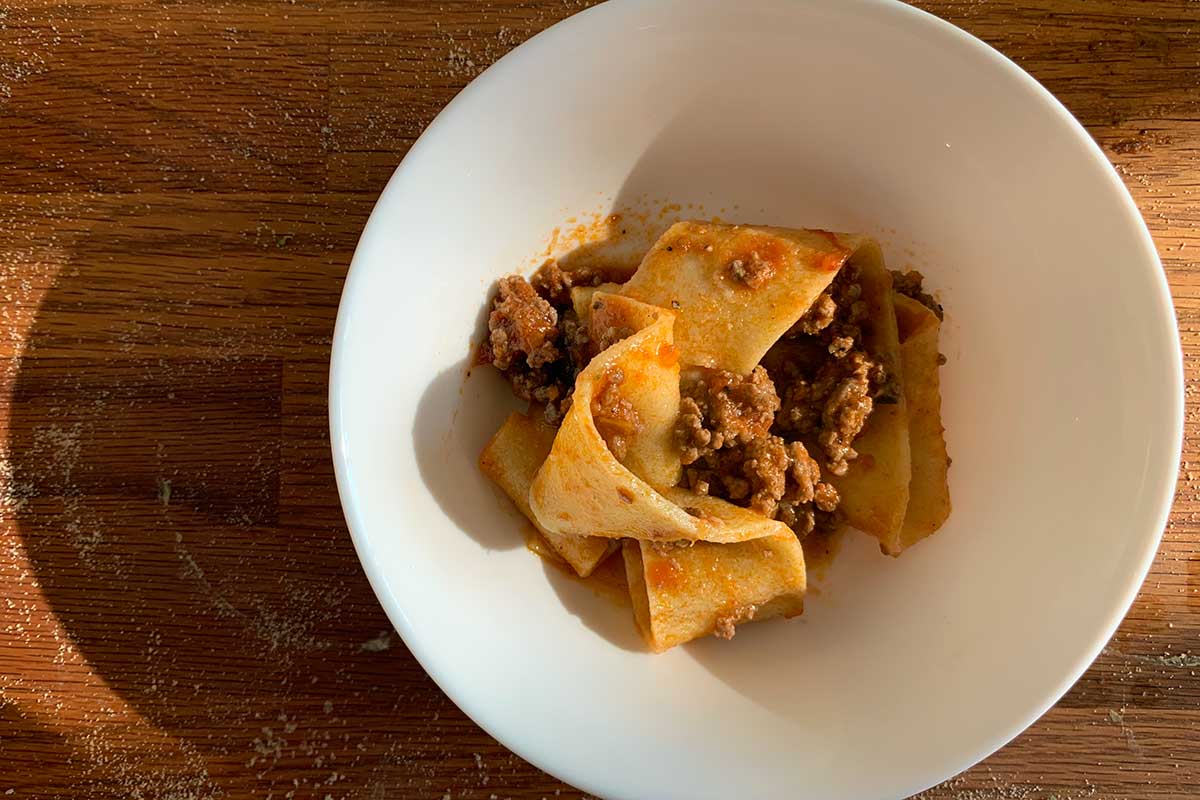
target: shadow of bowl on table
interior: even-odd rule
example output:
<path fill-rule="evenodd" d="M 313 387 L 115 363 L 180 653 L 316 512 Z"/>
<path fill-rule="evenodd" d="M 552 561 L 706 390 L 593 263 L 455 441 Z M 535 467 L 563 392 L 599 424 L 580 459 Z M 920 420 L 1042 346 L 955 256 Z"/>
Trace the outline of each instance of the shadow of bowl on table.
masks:
<path fill-rule="evenodd" d="M 55 648 L 25 651 L 28 660 L 42 659 L 36 682 L 97 733 L 96 744 L 119 748 L 119 757 L 101 752 L 122 775 L 157 775 L 165 780 L 200 775 L 211 789 L 204 763 L 235 762 L 239 768 L 221 771 L 219 792 L 248 794 L 267 783 L 325 780 L 330 760 L 362 762 L 337 785 L 340 792 L 365 787 L 372 766 L 390 757 L 398 698 L 457 714 L 403 647 L 380 635 L 392 628 L 367 583 L 342 519 L 329 453 L 326 406 L 328 354 L 345 265 L 370 203 L 350 196 L 337 214 L 301 214 L 294 203 L 265 210 L 248 201 L 227 202 L 214 211 L 187 199 L 165 199 L 133 227 L 102 207 L 85 214 L 90 226 L 65 248 L 68 260 L 43 298 L 12 384 L 7 444 L 12 473 L 7 478 L 18 540 L 56 625 L 72 646 L 58 655 L 79 666 L 67 673 L 51 661 Z M 263 759 L 264 729 L 301 725 L 302 735 L 323 743 L 312 758 Z M 259 246 L 255 232 L 271 212 L 283 215 L 279 226 L 293 232 L 283 259 L 274 236 Z M 171 747 L 138 748 L 136 737 L 107 745 L 99 732 L 118 724 Z"/>

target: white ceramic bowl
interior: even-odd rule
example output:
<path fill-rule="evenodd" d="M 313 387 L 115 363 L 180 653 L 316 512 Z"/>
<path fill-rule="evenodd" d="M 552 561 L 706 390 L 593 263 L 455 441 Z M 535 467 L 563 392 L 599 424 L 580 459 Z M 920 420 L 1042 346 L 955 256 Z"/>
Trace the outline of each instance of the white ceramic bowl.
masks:
<path fill-rule="evenodd" d="M 354 258 L 338 319 L 329 398 L 339 489 L 363 566 L 392 621 L 431 677 L 480 725 L 527 760 L 585 790 L 608 798 L 898 798 L 936 784 L 997 749 L 1053 704 L 1095 657 L 1131 603 L 1153 557 L 1171 502 L 1181 438 L 1181 359 L 1169 294 L 1150 237 L 1120 180 L 1077 121 L 1029 76 L 978 40 L 922 12 L 891 2 L 624 0 L 589 10 L 532 39 L 487 71 L 450 104 L 411 150 L 378 202 Z M 463 385 L 465 361 L 491 282 L 542 252 L 549 232 L 572 215 L 648 199 L 696 203 L 728 219 L 874 233 L 894 265 L 918 266 L 946 303 L 943 385 L 955 511 L 941 533 L 893 561 L 862 537 L 850 539 L 802 619 L 744 627 L 733 642 L 703 641 L 657 657 L 642 652 L 628 611 L 547 569 L 522 547 L 521 523 L 475 469 L 476 454 L 511 405 L 499 380 L 485 370 Z"/>

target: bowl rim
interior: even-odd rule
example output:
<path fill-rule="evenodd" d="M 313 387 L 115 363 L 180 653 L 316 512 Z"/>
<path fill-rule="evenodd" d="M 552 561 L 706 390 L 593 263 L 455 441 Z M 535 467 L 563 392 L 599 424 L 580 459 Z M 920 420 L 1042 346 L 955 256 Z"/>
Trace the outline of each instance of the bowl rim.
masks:
<path fill-rule="evenodd" d="M 436 668 L 430 644 L 415 635 L 407 613 L 390 590 L 384 569 L 374 555 L 364 533 L 368 526 L 356 498 L 347 454 L 341 398 L 348 336 L 350 302 L 364 280 L 371 238 L 384 224 L 400 185 L 440 132 L 475 97 L 490 91 L 497 77 L 536 57 L 550 39 L 571 35 L 601 15 L 639 6 L 650 7 L 672 0 L 608 0 L 555 23 L 519 45 L 474 78 L 434 118 L 407 152 L 380 194 L 360 236 L 342 289 L 331 350 L 328 399 L 331 447 L 339 498 L 355 550 L 372 588 L 389 619 L 415 659 L 435 683 L 473 722 L 511 751 L 543 771 L 590 794 L 608 798 L 633 798 L 629 786 L 580 774 L 568 764 L 555 763 L 552 754 L 534 751 L 501 720 L 493 705 L 468 701 L 459 689 L 460 677 Z M 1157 554 L 1173 506 L 1184 434 L 1183 354 L 1170 286 L 1144 217 L 1111 162 L 1085 128 L 1056 97 L 1016 63 L 984 41 L 940 17 L 897 0 L 841 0 L 875 12 L 895 14 L 926 27 L 923 36 L 951 36 L 1018 81 L 1072 132 L 1078 145 L 1102 168 L 1112 190 L 1119 196 L 1123 212 L 1133 220 L 1139 246 L 1154 270 L 1158 318 L 1154 323 L 1164 325 L 1173 356 L 1168 391 L 1164 392 L 1173 434 L 1167 453 L 1174 458 L 1173 478 L 1161 486 L 1154 533 L 1147 536 L 1122 585 L 1114 588 L 1112 611 L 1095 638 L 1053 689 L 1034 704 L 1035 712 L 989 737 L 970 757 L 953 764 L 952 771 L 915 786 L 900 787 L 904 797 L 929 789 L 985 760 L 1021 734 L 1053 707 L 1082 676 L 1113 636 L 1135 600 Z M 781 5 L 788 0 L 752 0 L 768 7 Z"/>

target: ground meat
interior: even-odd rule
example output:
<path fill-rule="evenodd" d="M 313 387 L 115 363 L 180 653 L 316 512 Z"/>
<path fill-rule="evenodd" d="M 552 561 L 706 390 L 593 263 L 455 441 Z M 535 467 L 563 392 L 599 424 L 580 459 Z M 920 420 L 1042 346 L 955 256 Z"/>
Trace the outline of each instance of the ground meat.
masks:
<path fill-rule="evenodd" d="M 833 512 L 840 500 L 834 487 L 820 481 L 820 468 L 800 442 L 786 442 L 778 436 L 768 435 L 744 444 L 729 446 L 708 454 L 685 470 L 685 484 L 698 493 L 718 496 L 769 517 L 779 519 L 803 534 L 813 530 L 816 511 Z"/>
<path fill-rule="evenodd" d="M 756 439 L 743 448 L 745 458 L 742 464 L 742 473 L 749 482 L 751 494 L 748 507 L 768 517 L 774 516 L 778 502 L 784 495 L 789 461 L 786 445 L 780 437 L 770 436 L 763 439 Z"/>
<path fill-rule="evenodd" d="M 557 405 L 562 398 L 563 388 L 558 380 L 546 370 L 514 367 L 505 372 L 515 395 L 520 399 L 532 403 Z"/>
<path fill-rule="evenodd" d="M 576 286 L 598 286 L 607 281 L 621 282 L 628 277 L 627 271 L 618 266 L 601 265 L 597 264 L 575 265 L 569 270 L 564 270 L 556 259 L 544 263 L 531 279 L 532 286 L 537 293 L 557 308 L 571 305 L 570 289 Z"/>
<path fill-rule="evenodd" d="M 746 377 L 721 370 L 691 368 L 681 379 L 681 410 L 675 430 L 685 468 L 683 483 L 698 493 L 716 496 L 784 522 L 800 535 L 840 525 L 837 489 L 822 480 L 822 468 L 840 476 L 856 454 L 852 445 L 876 403 L 888 401 L 888 377 L 883 367 L 866 353 L 863 328 L 869 321 L 856 266 L 845 266 L 829 288 L 764 361 Z M 575 314 L 570 297 L 571 286 L 595 285 L 612 276 L 603 272 L 566 272 L 550 261 L 528 282 L 516 275 L 503 279 L 489 319 L 489 335 L 479 357 L 502 371 L 519 398 L 544 406 L 546 419 L 556 425 L 569 408 L 576 378 L 594 354 L 633 332 L 620 327 L 598 332 L 593 342 L 588 329 Z M 626 456 L 629 435 L 642 428 L 637 411 L 619 392 L 626 375 L 618 368 L 605 375 L 591 406 L 596 425 L 619 460 Z M 752 288 L 770 278 L 770 265 L 753 253 L 728 265 L 733 278 Z M 718 622 L 718 635 L 731 635 L 743 609 Z M 819 445 L 821 463 L 810 454 L 803 441 Z"/>
<path fill-rule="evenodd" d="M 813 532 L 816 527 L 816 515 L 812 508 L 786 501 L 780 503 L 776 518 L 791 528 L 796 534 L 802 538 Z"/>
<path fill-rule="evenodd" d="M 789 475 L 792 480 L 794 490 L 790 499 L 800 503 L 808 503 L 814 501 L 816 488 L 820 481 L 820 468 L 816 461 L 809 456 L 807 450 L 801 442 L 790 442 L 787 446 L 788 455 L 790 460 Z"/>
<path fill-rule="evenodd" d="M 803 444 L 772 433 L 781 412 L 781 402 L 767 370 L 759 365 L 747 378 L 719 370 L 692 370 L 683 376 L 681 406 L 676 432 L 685 466 L 684 484 L 697 493 L 714 495 L 786 523 L 803 536 L 820 524 L 835 524 L 834 512 L 839 500 L 836 489 L 821 481 L 821 466 L 811 458 Z M 816 347 L 814 363 L 836 362 Z M 836 383 L 820 389 L 830 395 L 838 389 Z M 815 429 L 820 425 L 821 408 L 815 409 Z M 804 356 L 805 364 L 813 356 Z"/>
<path fill-rule="evenodd" d="M 834 321 L 837 305 L 828 292 L 823 292 L 810 308 L 792 328 L 787 335 L 815 335 L 827 328 Z"/>
<path fill-rule="evenodd" d="M 815 441 L 822 449 L 825 468 L 836 475 L 843 475 L 857 454 L 852 446 L 876 403 L 896 402 L 899 390 L 883 365 L 867 353 L 864 338 L 864 327 L 868 322 L 869 309 L 862 297 L 861 276 L 857 265 L 848 263 L 809 312 L 788 333 L 791 358 L 766 359 L 774 365 L 773 379 L 781 389 L 781 409 L 776 419 L 775 432 L 788 438 Z M 795 353 L 808 353 L 804 358 L 794 358 Z"/>
<path fill-rule="evenodd" d="M 546 421 L 557 425 L 569 408 L 576 375 L 590 360 L 591 353 L 587 326 L 582 324 L 571 307 L 568 291 L 566 304 L 558 306 L 551 302 L 553 287 L 562 283 L 554 278 L 539 282 L 546 293 L 539 293 L 530 282 L 517 274 L 501 279 L 488 322 L 488 337 L 480 349 L 478 362 L 491 364 L 503 373 L 518 398 L 543 407 Z"/>
<path fill-rule="evenodd" d="M 609 371 L 605 376 L 601 387 L 592 404 L 592 414 L 597 428 L 604 437 L 614 455 L 620 460 L 625 457 L 627 450 L 627 437 L 642 430 L 642 423 L 638 413 L 630 401 L 621 395 L 619 386 L 626 380 L 623 370 L 617 368 Z"/>
<path fill-rule="evenodd" d="M 924 291 L 923 285 L 924 275 L 916 270 L 905 272 L 893 270 L 891 273 L 893 278 L 893 289 L 897 292 L 920 302 L 932 311 L 940 321 L 944 319 L 944 311 L 942 306 L 929 294 Z"/>
<path fill-rule="evenodd" d="M 531 284 L 535 291 L 553 305 L 557 307 L 562 307 L 571 304 L 570 290 L 575 283 L 574 278 L 568 273 L 561 269 L 557 261 L 552 260 L 546 262 L 534 275 L 531 280 Z"/>
<path fill-rule="evenodd" d="M 627 326 L 608 326 L 597 332 L 594 350 L 596 354 L 602 352 L 613 345 L 633 335 L 636 332 L 631 328 Z M 599 303 L 593 303 L 593 314 L 599 307 Z"/>
<path fill-rule="evenodd" d="M 872 388 L 880 383 L 882 370 L 881 366 L 860 350 L 854 350 L 842 358 L 827 358 L 815 371 L 785 370 L 785 375 L 780 381 L 785 387 L 781 403 L 781 410 L 776 419 L 776 429 L 786 434 L 793 434 L 795 438 L 818 437 L 836 423 L 842 437 L 852 439 L 862 427 L 852 431 L 847 427 L 849 408 L 843 410 L 842 406 L 852 403 L 864 413 L 863 422 L 873 406 Z M 870 406 L 862 409 L 864 398 Z"/>
<path fill-rule="evenodd" d="M 572 310 L 568 309 L 560 317 L 561 341 L 561 347 L 565 350 L 569 362 L 577 373 L 590 361 L 592 352 L 588 326 L 581 321 Z"/>
<path fill-rule="evenodd" d="M 532 282 L 534 290 L 555 307 L 571 306 L 571 287 L 597 287 L 606 280 L 606 271 L 593 267 L 583 267 L 566 271 L 553 259 L 540 266 L 534 274 Z"/>
<path fill-rule="evenodd" d="M 826 397 L 821 416 L 821 429 L 817 440 L 827 456 L 826 466 L 834 475 L 843 476 L 848 468 L 848 463 L 858 455 L 851 445 L 861 431 L 874 406 L 870 393 L 870 373 L 874 364 L 858 350 L 849 357 L 833 362 L 844 368 L 835 385 Z"/>
<path fill-rule="evenodd" d="M 715 637 L 727 640 L 731 640 L 736 635 L 736 618 L 731 614 L 729 615 L 721 615 L 716 619 L 713 634 Z"/>
<path fill-rule="evenodd" d="M 676 424 L 676 436 L 681 448 L 682 463 L 687 464 L 693 463 L 706 454 L 712 451 L 713 432 L 704 426 L 706 422 L 704 411 L 694 397 L 684 396 L 680 400 L 680 412 Z"/>
<path fill-rule="evenodd" d="M 758 610 L 757 604 L 748 604 L 734 609 L 717 617 L 715 624 L 713 635 L 719 638 L 729 640 L 733 638 L 736 632 L 736 624 L 753 620 Z"/>
<path fill-rule="evenodd" d="M 831 513 L 835 511 L 840 503 L 840 495 L 834 486 L 828 483 L 821 482 L 816 485 L 814 495 L 814 504 L 818 510 Z"/>
<path fill-rule="evenodd" d="M 751 289 L 755 289 L 763 285 L 775 274 L 776 266 L 772 261 L 761 256 L 758 251 L 751 251 L 748 256 L 732 260 L 727 267 L 733 278 Z"/>
<path fill-rule="evenodd" d="M 690 487 L 699 493 L 712 494 L 734 501 L 768 517 L 774 517 L 779 500 L 785 495 L 787 477 L 790 461 L 786 445 L 779 437 L 769 435 L 741 445 L 735 445 L 707 454 L 687 470 L 686 478 Z"/>
<path fill-rule="evenodd" d="M 524 361 L 531 368 L 539 368 L 559 358 L 561 354 L 555 344 L 558 337 L 558 314 L 552 305 L 536 293 L 529 282 L 519 275 L 512 275 L 502 279 L 489 317 L 488 360 L 499 369 L 506 370 L 516 361 Z"/>
<path fill-rule="evenodd" d="M 767 371 L 759 365 L 746 377 L 722 370 L 695 370 L 681 380 L 681 412 L 676 428 L 676 434 L 683 452 L 683 464 L 691 464 L 706 455 L 728 446 L 748 444 L 767 435 L 780 407 L 780 401 Z"/>
<path fill-rule="evenodd" d="M 546 262 L 534 275 L 531 281 L 532 286 L 537 293 L 557 308 L 571 305 L 570 289 L 574 286 L 596 285 L 599 281 L 593 272 L 581 273 L 567 272 L 561 268 L 557 261 L 552 260 Z"/>
<path fill-rule="evenodd" d="M 801 442 L 790 442 L 788 446 L 790 465 L 788 472 L 788 489 L 781 501 L 776 517 L 790 526 L 799 534 L 805 535 L 817 528 L 831 529 L 840 525 L 840 519 L 835 512 L 841 499 L 836 489 L 828 483 L 821 481 L 821 470 L 819 464 L 810 456 Z"/>

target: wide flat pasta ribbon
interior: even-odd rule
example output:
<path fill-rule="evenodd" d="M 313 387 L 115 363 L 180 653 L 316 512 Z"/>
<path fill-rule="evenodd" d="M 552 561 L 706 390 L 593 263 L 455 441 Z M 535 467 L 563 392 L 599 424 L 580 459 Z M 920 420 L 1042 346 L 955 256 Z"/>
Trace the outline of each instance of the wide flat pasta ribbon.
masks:
<path fill-rule="evenodd" d="M 718 368 L 745 375 L 756 366 L 770 347 L 808 310 L 862 241 L 862 237 L 818 231 L 686 221 L 673 225 L 647 253 L 634 276 L 621 288 L 621 294 L 653 305 L 675 309 L 679 316 L 674 332 L 683 363 Z"/>
<path fill-rule="evenodd" d="M 804 554 L 799 540 L 790 532 L 733 544 L 698 542 L 689 546 L 667 545 L 630 541 L 624 543 L 623 552 L 635 622 L 650 648 L 658 653 L 681 643 L 716 632 L 727 638 L 732 636 L 736 624 L 779 616 L 794 617 L 802 612 L 806 581 Z"/>
<path fill-rule="evenodd" d="M 910 498 L 902 526 L 897 535 L 882 544 L 886 552 L 895 555 L 938 530 L 951 513 L 951 502 L 948 484 L 949 461 L 942 426 L 938 346 L 940 323 L 936 315 L 920 302 L 903 295 L 896 295 L 894 299 L 900 338 L 900 351 L 904 374 L 904 392 L 907 404 L 912 471 Z"/>
<path fill-rule="evenodd" d="M 614 540 L 585 536 L 566 536 L 547 530 L 538 524 L 530 509 L 528 500 L 531 483 L 550 451 L 557 430 L 545 422 L 542 414 L 526 415 L 514 411 L 488 443 L 479 457 L 479 466 L 484 475 L 497 484 L 534 526 L 549 548 L 581 577 L 587 577 L 615 548 Z"/>

